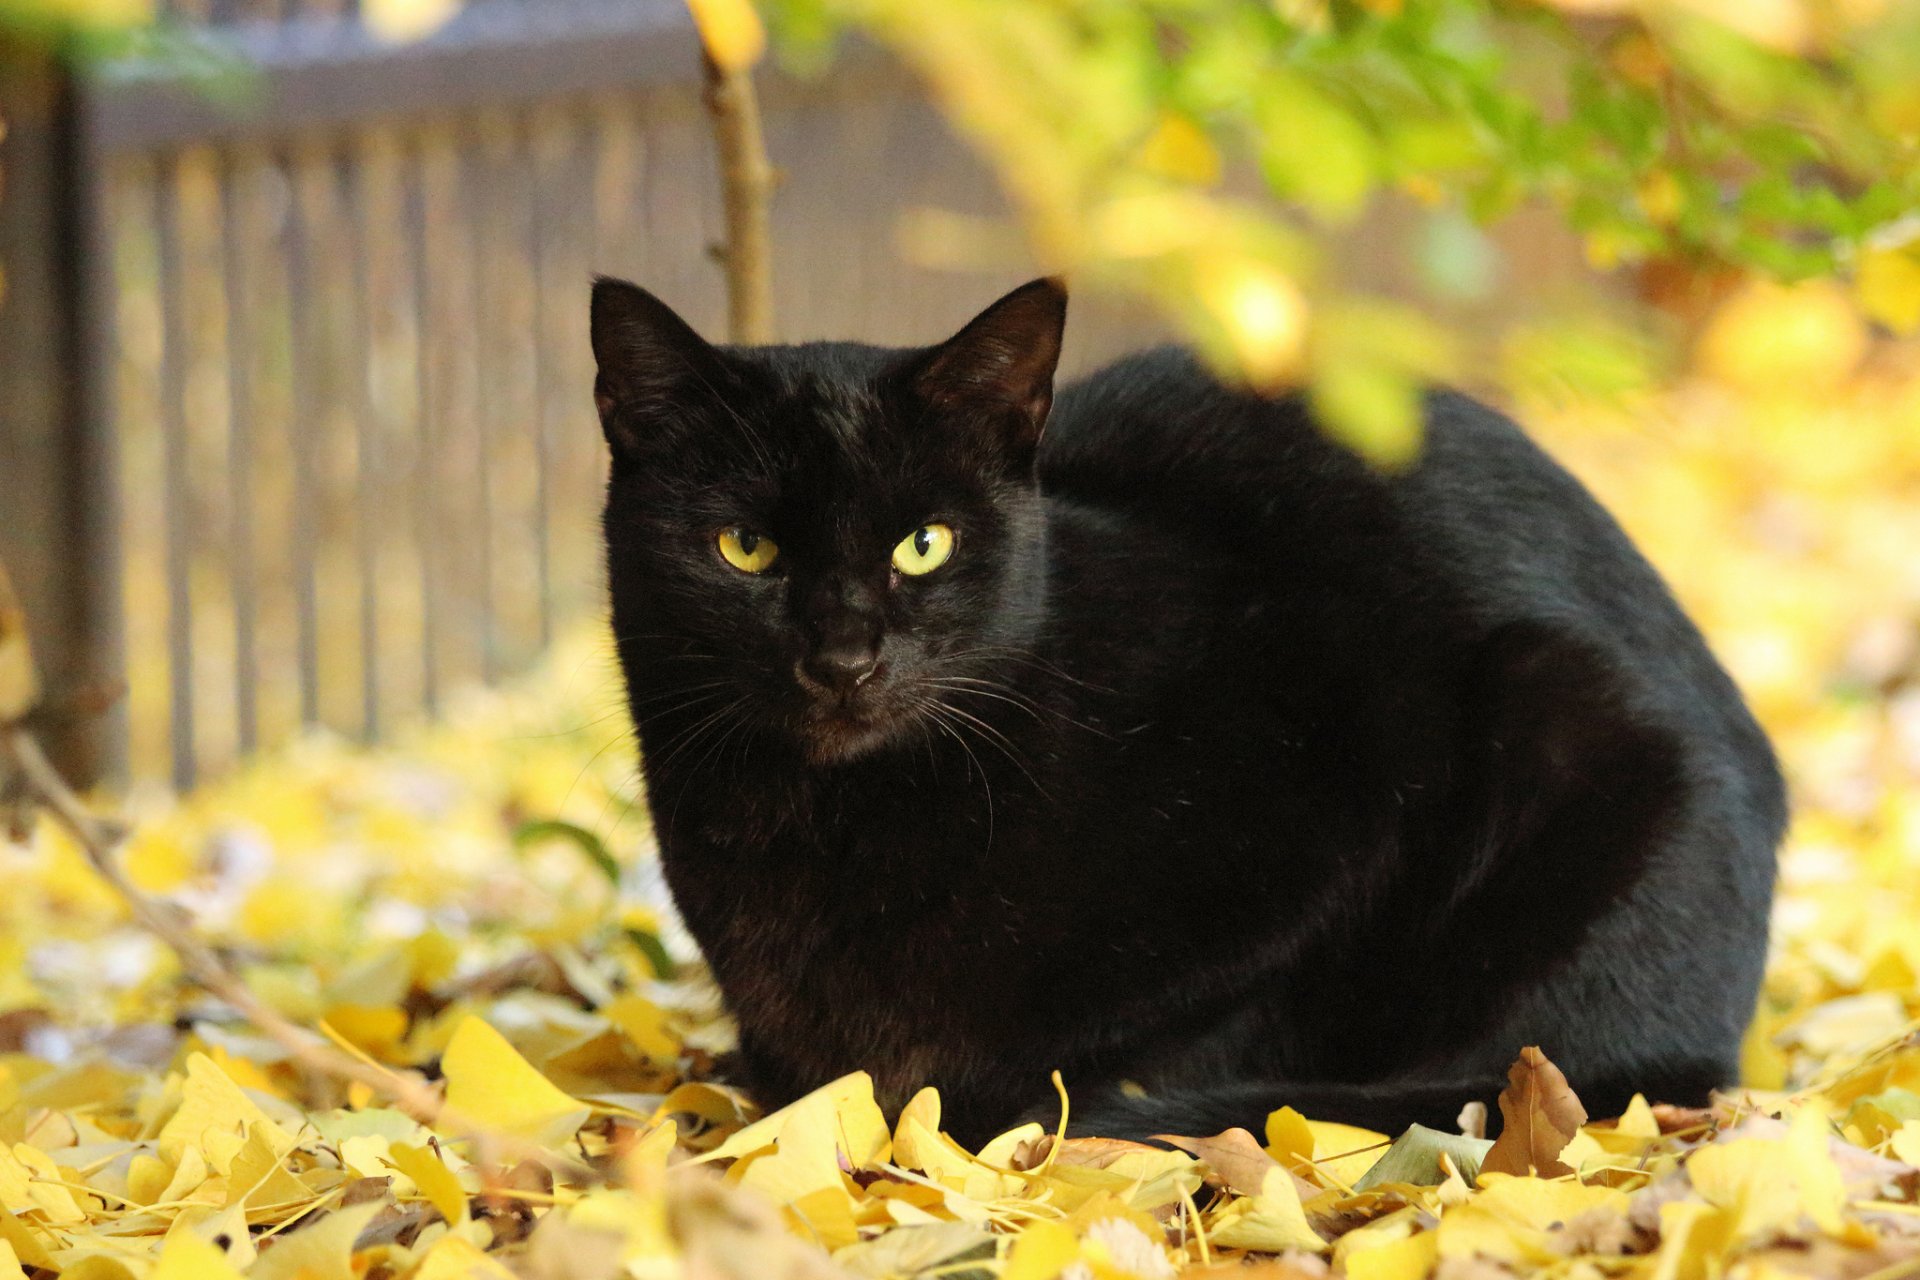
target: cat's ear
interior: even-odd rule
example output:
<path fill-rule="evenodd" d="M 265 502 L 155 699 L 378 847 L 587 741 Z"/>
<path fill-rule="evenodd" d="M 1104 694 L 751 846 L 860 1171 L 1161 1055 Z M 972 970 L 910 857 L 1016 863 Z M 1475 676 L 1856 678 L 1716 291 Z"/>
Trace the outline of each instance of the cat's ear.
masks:
<path fill-rule="evenodd" d="M 1060 352 L 1068 298 L 1062 281 L 1044 277 L 1017 288 L 989 306 L 952 338 L 932 349 L 914 378 L 916 392 L 935 405 L 1013 410 L 1021 443 L 1030 446 L 1037 441 L 1051 406 L 1054 376 Z"/>
<path fill-rule="evenodd" d="M 596 361 L 595 402 L 610 445 L 617 453 L 636 449 L 645 423 L 692 397 L 717 394 L 728 380 L 723 356 L 663 302 L 635 284 L 608 277 L 597 277 L 593 284 L 590 318 L 591 342 Z"/>

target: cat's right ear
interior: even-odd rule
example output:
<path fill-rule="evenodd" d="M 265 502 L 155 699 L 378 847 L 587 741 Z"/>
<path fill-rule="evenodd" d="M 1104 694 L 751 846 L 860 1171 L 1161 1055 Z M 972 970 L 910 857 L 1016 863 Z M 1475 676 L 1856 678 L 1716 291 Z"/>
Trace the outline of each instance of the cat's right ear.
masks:
<path fill-rule="evenodd" d="M 590 317 L 591 342 L 596 361 L 595 401 L 609 445 L 618 454 L 630 454 L 640 446 L 647 425 L 691 398 L 717 394 L 727 380 L 723 356 L 663 302 L 635 284 L 610 277 L 597 277 L 593 286 Z"/>

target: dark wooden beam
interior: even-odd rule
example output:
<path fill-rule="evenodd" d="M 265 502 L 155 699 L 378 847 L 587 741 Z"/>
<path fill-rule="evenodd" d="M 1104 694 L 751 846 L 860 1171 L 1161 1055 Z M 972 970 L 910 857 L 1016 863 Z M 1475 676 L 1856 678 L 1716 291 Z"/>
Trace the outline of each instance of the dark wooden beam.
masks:
<path fill-rule="evenodd" d="M 111 259 L 102 242 L 96 192 L 101 168 L 89 149 L 80 92 L 68 72 L 44 51 L 0 44 L 0 182 L 0 268 L 6 273 L 0 299 L 0 548 L 27 610 L 32 643 L 48 690 L 56 696 L 85 684 L 115 683 L 122 671 L 118 518 L 113 439 L 107 420 Z M 64 776 L 79 786 L 120 776 L 124 763 L 124 714 L 100 720 L 69 719 L 48 725 L 47 747 Z"/>

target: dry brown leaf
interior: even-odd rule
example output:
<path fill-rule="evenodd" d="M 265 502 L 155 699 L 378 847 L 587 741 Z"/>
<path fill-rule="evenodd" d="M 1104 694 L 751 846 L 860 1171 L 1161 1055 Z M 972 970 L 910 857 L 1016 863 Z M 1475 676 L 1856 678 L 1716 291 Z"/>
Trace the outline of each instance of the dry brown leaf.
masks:
<path fill-rule="evenodd" d="M 1276 1169 L 1285 1171 L 1303 1200 L 1319 1194 L 1320 1188 L 1298 1177 L 1267 1153 L 1259 1141 L 1244 1128 L 1232 1128 L 1212 1137 L 1198 1138 L 1154 1134 L 1156 1140 L 1168 1143 L 1195 1156 L 1206 1166 L 1205 1180 L 1211 1185 L 1228 1189 L 1249 1197 L 1260 1196 L 1267 1172 Z"/>
<path fill-rule="evenodd" d="M 1503 1130 L 1481 1164 L 1482 1172 L 1500 1172 L 1523 1176 L 1532 1173 L 1544 1177 L 1564 1176 L 1574 1171 L 1557 1158 L 1589 1116 L 1563 1074 L 1537 1046 L 1525 1047 L 1508 1072 L 1508 1085 L 1497 1101 L 1503 1118 Z"/>

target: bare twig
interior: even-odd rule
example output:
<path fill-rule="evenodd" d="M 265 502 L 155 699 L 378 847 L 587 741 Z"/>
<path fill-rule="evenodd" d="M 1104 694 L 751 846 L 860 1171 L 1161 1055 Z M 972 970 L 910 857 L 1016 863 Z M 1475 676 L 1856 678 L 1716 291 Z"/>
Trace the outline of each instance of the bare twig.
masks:
<path fill-rule="evenodd" d="M 126 877 L 117 856 L 128 834 L 123 824 L 94 815 L 61 778 L 30 731 L 17 720 L 0 722 L 0 776 L 13 775 L 28 799 L 73 835 L 93 868 L 124 901 L 134 921 L 172 949 L 186 974 L 286 1051 L 296 1063 L 314 1073 L 359 1084 L 390 1100 L 422 1123 L 471 1140 L 483 1165 L 530 1158 L 583 1183 L 600 1179 L 599 1171 L 540 1146 L 480 1124 L 448 1108 L 440 1091 L 413 1073 L 391 1070 L 344 1053 L 266 1004 L 213 950 L 195 936 L 180 910 L 146 895 Z"/>
<path fill-rule="evenodd" d="M 719 156 L 727 239 L 718 251 L 728 285 L 730 341 L 746 344 L 763 344 L 773 341 L 772 265 L 769 205 L 776 175 L 767 157 L 758 102 L 748 67 L 724 68 L 709 53 L 703 53 L 707 106 Z"/>

